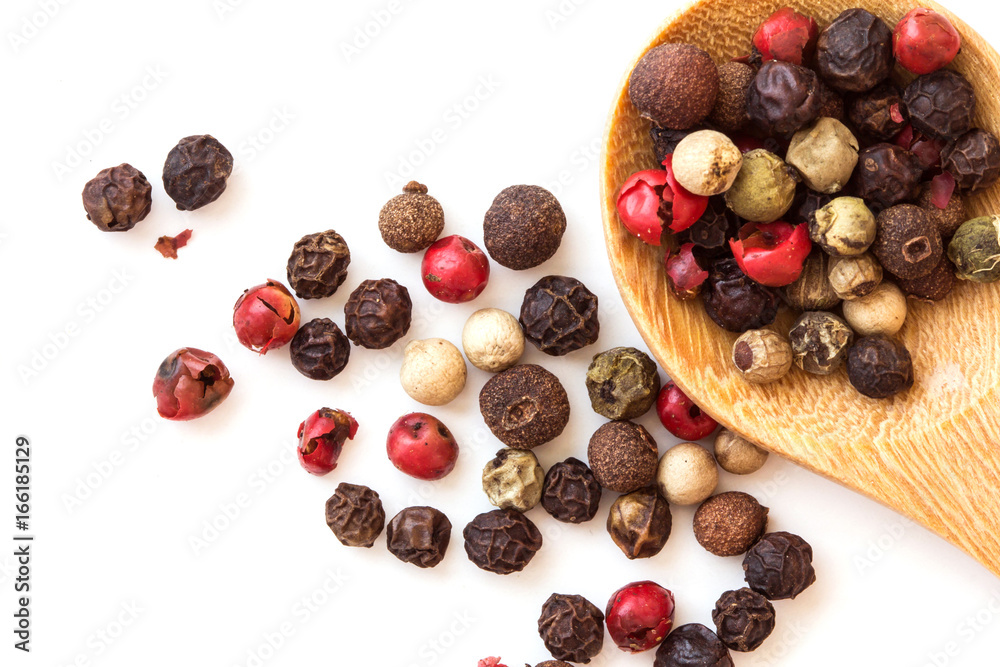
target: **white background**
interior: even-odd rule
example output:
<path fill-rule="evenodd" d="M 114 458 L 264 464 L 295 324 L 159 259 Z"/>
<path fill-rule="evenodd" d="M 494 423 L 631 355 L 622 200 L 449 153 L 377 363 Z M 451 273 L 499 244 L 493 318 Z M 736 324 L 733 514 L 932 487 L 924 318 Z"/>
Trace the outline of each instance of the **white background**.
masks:
<path fill-rule="evenodd" d="M 568 456 L 585 457 L 588 436 L 603 420 L 589 409 L 582 378 L 592 353 L 618 345 L 642 345 L 612 283 L 600 230 L 596 168 L 604 117 L 624 69 L 675 2 L 435 1 L 333 3 L 188 0 L 152 4 L 125 0 L 71 2 L 8 0 L 3 11 L 2 81 L 5 100 L 0 263 L 3 272 L 2 485 L 4 527 L 11 523 L 14 437 L 27 434 L 33 442 L 33 653 L 12 650 L 12 548 L 1 549 L 3 664 L 64 665 L 473 665 L 485 655 L 500 655 L 512 667 L 548 658 L 534 626 L 542 603 L 551 592 L 581 593 L 601 607 L 619 585 L 650 577 L 675 591 L 678 623 L 709 623 L 717 595 L 742 584 L 740 558 L 720 559 L 700 549 L 691 532 L 692 508 L 673 508 L 674 534 L 658 557 L 629 563 L 609 539 L 603 523 L 614 494 L 606 493 L 598 518 L 582 527 L 559 524 L 538 507 L 529 514 L 545 534 L 545 545 L 524 573 L 503 578 L 475 569 L 462 552 L 461 528 L 476 514 L 491 509 L 480 489 L 480 469 L 500 446 L 483 425 L 475 401 L 487 374 L 470 367 L 468 387 L 455 403 L 432 411 L 455 431 L 463 449 L 456 470 L 441 483 L 420 483 L 395 471 L 384 455 L 384 435 L 395 417 L 419 408 L 397 384 L 401 345 L 381 353 L 354 348 L 348 370 L 327 384 L 304 379 L 289 365 L 287 348 L 259 357 L 236 345 L 230 326 L 232 305 L 244 288 L 284 274 L 286 256 L 300 235 L 333 227 L 354 249 L 348 281 L 332 299 L 302 303 L 304 320 L 327 315 L 342 324 L 346 296 L 364 278 L 393 277 L 409 287 L 416 308 L 412 337 L 440 336 L 459 343 L 462 322 L 477 308 L 494 306 L 517 312 L 524 289 L 549 272 L 578 276 L 601 298 L 601 337 L 598 345 L 556 360 L 529 348 L 524 359 L 553 369 L 569 390 L 574 417 L 563 435 L 535 452 L 546 467 Z M 777 602 L 778 628 L 758 652 L 734 657 L 737 665 L 993 665 L 1000 628 L 1000 582 L 958 549 L 870 501 L 773 457 L 761 471 L 744 479 L 723 473 L 720 489 L 748 490 L 771 508 L 771 529 L 798 532 L 814 545 L 818 582 L 797 600 Z M 514 183 L 545 184 L 560 197 L 570 224 L 558 255 L 538 269 L 518 274 L 496 266 L 488 290 L 470 305 L 436 303 L 419 284 L 419 256 L 400 256 L 381 244 L 376 225 L 379 208 L 412 173 L 428 185 L 446 209 L 448 234 L 462 233 L 480 244 L 482 216 L 499 190 Z M 383 536 L 371 550 L 343 548 L 323 523 L 323 503 L 342 480 L 368 484 L 380 493 L 389 517 L 408 505 L 431 504 L 448 514 L 455 528 L 447 558 L 434 570 L 420 570 L 389 555 Z M 222 355 L 237 381 L 230 399 L 206 419 L 176 424 L 156 419 L 149 385 L 163 356 L 186 344 Z M 238 169 L 221 200 L 195 213 L 177 212 L 161 188 L 160 165 L 178 138 L 210 132 L 233 151 Z M 84 218 L 79 191 L 99 169 L 127 161 L 146 173 L 155 189 L 152 214 L 128 234 L 101 234 Z M 305 474 L 293 457 L 298 422 L 322 405 L 350 410 L 362 425 L 335 472 L 322 479 Z M 953 9 L 996 43 L 1000 36 L 986 3 L 953 0 Z M 190 227 L 195 235 L 176 261 L 163 259 L 151 248 L 157 237 Z M 597 665 L 649 665 L 653 653 L 627 657 L 608 641 Z M 642 419 L 664 451 L 675 442 L 650 413 Z"/>

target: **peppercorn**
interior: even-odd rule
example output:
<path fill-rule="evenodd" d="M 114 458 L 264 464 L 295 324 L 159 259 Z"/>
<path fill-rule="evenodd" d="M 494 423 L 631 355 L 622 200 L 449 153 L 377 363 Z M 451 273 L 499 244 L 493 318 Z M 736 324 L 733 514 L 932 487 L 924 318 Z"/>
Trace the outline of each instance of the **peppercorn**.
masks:
<path fill-rule="evenodd" d="M 769 330 L 751 330 L 744 333 L 735 341 L 732 352 L 732 359 L 737 369 L 747 381 L 757 384 L 765 384 L 779 380 L 787 374 L 792 365 L 792 353 L 789 343 L 777 333 Z"/>
<path fill-rule="evenodd" d="M 151 186 L 143 173 L 126 162 L 118 166 L 101 170 L 94 178 L 87 182 L 82 192 L 83 205 L 89 219 L 102 231 L 128 231 L 147 216 L 151 208 Z"/>
<path fill-rule="evenodd" d="M 479 406 L 485 422 L 495 436 L 507 446 L 519 449 L 530 449 L 546 443 L 560 434 L 568 423 L 570 408 L 566 392 L 556 376 L 543 368 L 532 363 L 515 366 L 492 377 L 483 387 L 479 396 Z"/>
<path fill-rule="evenodd" d="M 767 223 L 777 220 L 787 212 L 794 200 L 796 188 L 796 182 L 791 168 L 775 154 L 763 149 L 755 149 L 743 155 L 743 164 L 735 180 L 729 190 L 724 194 L 726 203 L 737 215 L 749 221 Z"/>
<path fill-rule="evenodd" d="M 787 61 L 799 65 L 807 65 L 812 59 L 815 51 L 818 34 L 818 26 L 814 18 L 800 13 L 789 7 L 783 7 L 772 14 L 758 26 L 753 35 L 749 61 L 758 68 L 762 62 L 773 60 Z"/>
<path fill-rule="evenodd" d="M 598 299 L 581 281 L 565 276 L 546 276 L 537 282 L 525 292 L 519 319 L 527 340 L 544 353 L 554 356 L 561 356 L 596 342 L 599 335 Z"/>
<path fill-rule="evenodd" d="M 903 129 L 907 123 L 906 107 L 902 97 L 902 91 L 892 83 L 886 83 L 858 97 L 851 102 L 849 110 L 849 119 L 864 137 L 879 141 L 892 141 Z"/>
<path fill-rule="evenodd" d="M 694 130 L 674 130 L 658 127 L 654 125 L 650 130 L 650 134 L 653 144 L 655 160 L 657 165 L 662 165 L 666 157 L 674 152 L 676 147 L 680 141 Z"/>
<path fill-rule="evenodd" d="M 733 667 L 734 664 L 727 648 L 715 633 L 704 625 L 693 623 L 681 626 L 673 630 L 660 645 L 655 654 L 654 667 L 693 667 L 697 666 L 716 667 Z"/>
<path fill-rule="evenodd" d="M 898 279 L 898 286 L 908 297 L 927 302 L 934 302 L 942 300 L 953 290 L 957 279 L 954 266 L 948 258 L 944 255 L 936 268 L 925 276 L 909 280 Z"/>
<path fill-rule="evenodd" d="M 354 344 L 370 349 L 383 349 L 391 346 L 405 335 L 410 328 L 412 305 L 407 288 L 391 279 L 365 280 L 351 294 L 345 305 L 345 325 L 346 335 Z"/>
<path fill-rule="evenodd" d="M 714 454 L 719 466 L 728 472 L 741 475 L 750 474 L 757 471 L 766 463 L 769 453 L 741 436 L 727 429 L 722 429 L 715 438 L 714 445 Z"/>
<path fill-rule="evenodd" d="M 590 439 L 588 446 L 588 463 L 595 477 L 604 488 L 621 493 L 629 493 L 652 483 L 655 478 L 658 458 L 657 444 L 643 426 L 627 421 L 614 421 L 606 423 L 597 429 Z"/>
<path fill-rule="evenodd" d="M 508 312 L 494 308 L 485 308 L 477 311 L 470 316 L 463 327 L 462 340 L 462 347 L 470 363 L 482 370 L 495 373 L 508 369 L 517 363 L 524 351 L 524 334 L 517 319 Z"/>
<path fill-rule="evenodd" d="M 298 304 L 284 285 L 277 281 L 269 280 L 265 283 L 245 290 L 234 305 L 233 324 L 237 338 L 241 345 L 262 355 L 266 354 L 269 350 L 282 347 L 291 341 L 299 326 L 300 320 L 300 312 Z"/>
<path fill-rule="evenodd" d="M 812 562 L 813 554 L 811 546 L 799 536 L 785 532 L 773 532 L 765 535 L 751 548 L 744 558 L 742 566 L 748 586 L 771 600 L 793 599 L 815 582 L 816 577 Z"/>
<path fill-rule="evenodd" d="M 380 211 L 378 225 L 383 241 L 392 249 L 402 253 L 413 253 L 423 251 L 436 241 L 442 232 L 445 224 L 443 208 L 435 198 L 429 195 L 427 186 L 411 180 L 403 189 L 403 194 L 395 196 L 386 203 Z"/>
<path fill-rule="evenodd" d="M 444 405 L 455 399 L 464 389 L 467 378 L 467 368 L 461 353 L 454 344 L 444 339 L 434 338 L 423 340 L 412 340 L 403 349 L 403 361 L 400 368 L 400 383 L 406 393 L 415 400 L 426 405 L 437 406 Z"/>
<path fill-rule="evenodd" d="M 808 224 L 816 211 L 832 201 L 833 197 L 810 189 L 807 187 L 803 186 L 797 189 L 793 204 L 789 210 L 785 219 L 794 224 Z"/>
<path fill-rule="evenodd" d="M 309 299 L 327 297 L 335 293 L 340 285 L 344 282 L 351 259 L 350 251 L 343 237 L 333 230 L 305 235 L 295 243 L 286 265 L 287 280 L 299 298 Z"/>
<path fill-rule="evenodd" d="M 763 595 L 748 588 L 743 588 L 738 590 L 726 591 L 718 600 L 712 613 L 712 619 L 716 626 L 719 638 L 729 649 L 742 652 L 755 651 L 773 631 L 775 624 L 775 611 L 773 606 Z"/>
<path fill-rule="evenodd" d="M 351 344 L 337 324 L 327 318 L 316 318 L 300 327 L 292 339 L 290 346 L 290 354 L 292 365 L 305 376 L 315 380 L 330 380 L 344 370 L 349 360 Z"/>
<path fill-rule="evenodd" d="M 657 486 L 660 493 L 669 503 L 679 505 L 698 505 L 714 493 L 718 483 L 718 472 L 715 460 L 705 448 L 695 443 L 683 442 L 672 447 L 661 457 L 657 470 Z"/>
<path fill-rule="evenodd" d="M 534 454 L 529 451 L 512 449 L 501 449 L 496 455 L 483 469 L 482 480 L 483 489 L 489 499 L 491 504 L 502 509 L 510 508 L 522 512 L 530 510 L 540 502 L 545 474 Z"/>
<path fill-rule="evenodd" d="M 688 129 L 700 123 L 712 110 L 719 88 L 719 76 L 718 69 L 708 53 L 691 44 L 663 44 L 648 51 L 633 69 L 629 81 L 629 97 L 642 117 L 649 119 L 658 126 L 676 130 Z"/>
<path fill-rule="evenodd" d="M 931 221 L 938 229 L 943 238 L 950 238 L 967 219 L 965 211 L 964 199 L 957 189 L 953 191 L 944 208 L 939 207 L 935 197 L 934 190 L 929 182 L 922 187 L 917 203 L 927 214 Z"/>
<path fill-rule="evenodd" d="M 674 236 L 679 247 L 691 242 L 700 249 L 699 254 L 709 257 L 727 253 L 728 247 L 728 240 L 736 236 L 742 223 L 737 215 L 727 206 L 722 196 L 710 197 L 706 210 L 699 219 L 690 227 Z"/>
<path fill-rule="evenodd" d="M 606 526 L 608 532 L 615 543 L 630 560 L 654 556 L 661 551 L 670 535 L 672 523 L 668 502 L 658 494 L 655 487 L 647 487 L 618 497 L 611 506 Z"/>
<path fill-rule="evenodd" d="M 533 522 L 522 513 L 512 509 L 499 509 L 477 515 L 463 530 L 465 551 L 470 561 L 481 569 L 496 574 L 505 575 L 523 570 L 541 547 L 543 542 L 541 534 Z"/>
<path fill-rule="evenodd" d="M 515 185 L 502 190 L 494 200 L 484 219 L 484 242 L 488 253 L 497 263 L 514 270 L 522 270 L 535 267 L 552 257 L 559 247 L 566 225 L 566 217 L 560 204 L 551 192 L 538 186 L 524 185 Z"/>
<path fill-rule="evenodd" d="M 912 200 L 919 194 L 920 181 L 924 167 L 917 155 L 895 144 L 881 143 L 863 149 L 859 155 L 859 163 L 852 180 L 853 191 L 866 202 L 873 212 L 877 212 L 901 202 Z"/>
<path fill-rule="evenodd" d="M 976 104 L 976 95 L 973 87 L 964 76 L 954 70 L 943 69 L 917 77 L 904 90 L 904 100 L 914 129 L 928 136 L 953 141 L 972 128 Z"/>
<path fill-rule="evenodd" d="M 385 513 L 378 493 L 365 486 L 342 482 L 337 487 L 335 493 L 326 501 L 326 523 L 340 542 L 346 546 L 370 548 L 383 530 L 385 522 Z"/>
<path fill-rule="evenodd" d="M 580 595 L 565 595 L 553 593 L 543 605 L 538 622 L 538 631 L 547 649 L 555 659 L 587 664 L 593 658 L 599 654 L 603 646 L 604 634 L 604 615 L 598 607 Z"/>
<path fill-rule="evenodd" d="M 809 188 L 827 194 L 833 194 L 840 191 L 849 181 L 857 163 L 859 145 L 857 140 L 847 127 L 839 121 L 832 118 L 819 118 L 815 122 L 799 131 L 792 137 L 786 156 L 787 163 L 797 169 L 802 179 Z"/>
<path fill-rule="evenodd" d="M 710 497 L 700 505 L 694 516 L 694 530 L 697 541 L 709 552 L 722 557 L 739 555 L 747 552 L 766 530 L 768 508 L 761 505 L 754 497 L 742 492 L 727 492 Z"/>
<path fill-rule="evenodd" d="M 853 8 L 844 11 L 820 33 L 817 44 L 817 71 L 822 78 L 835 89 L 848 92 L 865 92 L 875 87 L 890 75 L 895 61 L 892 48 L 892 31 L 884 21 L 864 9 Z"/>
<path fill-rule="evenodd" d="M 163 418 L 176 421 L 185 421 L 204 416 L 219 406 L 230 393 L 235 383 L 228 369 L 218 356 L 196 348 L 185 347 L 174 351 L 161 362 L 155 375 L 152 390 L 157 403 L 157 412 Z"/>
<path fill-rule="evenodd" d="M 761 66 L 746 92 L 746 112 L 749 119 L 759 130 L 768 135 L 777 136 L 789 135 L 817 118 L 822 101 L 818 78 L 815 72 L 799 65 L 781 61 L 768 61 Z"/>
<path fill-rule="evenodd" d="M 904 279 L 918 278 L 931 272 L 940 261 L 943 254 L 943 247 L 940 233 L 924 211 L 916 206 L 903 203 L 880 212 L 877 219 L 878 233 L 871 249 L 884 268 L 894 275 Z"/>
<path fill-rule="evenodd" d="M 776 319 L 779 302 L 777 291 L 756 283 L 744 274 L 733 257 L 717 259 L 711 266 L 705 289 L 702 294 L 707 314 L 717 324 L 725 330 L 737 333 L 768 326 Z"/>
<path fill-rule="evenodd" d="M 844 320 L 828 312 L 815 311 L 802 314 L 795 323 L 789 333 L 789 340 L 793 353 L 793 360 L 797 366 L 807 372 L 820 375 L 829 375 L 838 369 L 843 362 L 854 337 L 853 332 Z"/>
<path fill-rule="evenodd" d="M 843 307 L 844 317 L 858 336 L 867 336 L 879 334 L 891 336 L 898 332 L 906 319 L 907 311 L 906 298 L 901 289 L 891 282 L 884 282 L 869 294 L 858 299 L 845 301 Z"/>
<path fill-rule="evenodd" d="M 742 164 L 742 153 L 726 135 L 713 130 L 702 130 L 690 134 L 679 142 L 672 157 L 671 166 L 675 180 L 684 188 L 695 195 L 708 196 L 718 195 L 729 189 Z"/>
<path fill-rule="evenodd" d="M 744 63 L 731 61 L 718 66 L 719 80 L 719 89 L 714 106 L 707 120 L 724 132 L 736 132 L 743 128 L 747 121 L 746 104 L 747 91 L 755 75 L 755 69 Z"/>
<path fill-rule="evenodd" d="M 840 296 L 836 293 L 828 278 L 830 264 L 834 259 L 829 255 L 818 248 L 813 250 L 804 263 L 800 277 L 793 283 L 783 288 L 784 300 L 792 307 L 802 311 L 813 310 L 826 310 L 834 308 L 841 300 Z"/>
<path fill-rule="evenodd" d="M 178 210 L 195 210 L 215 201 L 226 190 L 227 180 L 233 169 L 233 155 L 216 139 L 208 134 L 185 137 L 169 152 L 163 167 L 162 177 L 165 191 L 175 203 Z"/>
<path fill-rule="evenodd" d="M 869 398 L 880 399 L 891 397 L 912 387 L 914 380 L 912 361 L 909 352 L 903 344 L 882 334 L 860 338 L 850 351 L 847 357 L 848 380 L 858 391 Z"/>
<path fill-rule="evenodd" d="M 581 460 L 571 457 L 564 461 L 554 464 L 545 475 L 541 503 L 544 509 L 558 521 L 569 523 L 582 523 L 593 519 L 599 508 L 602 490 L 591 470 Z"/>
<path fill-rule="evenodd" d="M 973 192 L 992 186 L 1000 177 L 1000 142 L 994 134 L 985 130 L 976 128 L 965 133 L 952 144 L 943 150 L 941 156 L 943 169 L 952 174 L 959 188 Z"/>
<path fill-rule="evenodd" d="M 450 539 L 452 524 L 444 514 L 435 508 L 423 506 L 406 508 L 397 514 L 389 523 L 386 528 L 388 550 L 401 561 L 415 565 L 421 568 L 432 568 L 441 562 L 445 556 Z"/>
<path fill-rule="evenodd" d="M 851 257 L 843 257 L 834 259 L 829 267 L 828 280 L 838 297 L 846 301 L 857 299 L 871 294 L 881 283 L 883 276 L 883 271 L 881 266 L 875 258 L 868 253 Z"/>
<path fill-rule="evenodd" d="M 958 279 L 984 283 L 991 283 L 1000 280 L 1000 215 L 991 215 L 972 219 L 963 224 L 955 234 L 948 247 L 948 257 L 956 266 Z"/>
<path fill-rule="evenodd" d="M 586 383 L 593 410 L 608 419 L 617 420 L 638 418 L 647 412 L 655 402 L 660 388 L 660 382 L 655 363 L 644 353 L 632 347 L 617 347 L 595 356 L 587 371 Z"/>
<path fill-rule="evenodd" d="M 815 212 L 809 224 L 810 236 L 813 241 L 818 244 L 829 254 L 835 257 L 853 256 L 863 254 L 875 240 L 877 228 L 875 217 L 861 198 L 844 196 L 836 198 Z"/>

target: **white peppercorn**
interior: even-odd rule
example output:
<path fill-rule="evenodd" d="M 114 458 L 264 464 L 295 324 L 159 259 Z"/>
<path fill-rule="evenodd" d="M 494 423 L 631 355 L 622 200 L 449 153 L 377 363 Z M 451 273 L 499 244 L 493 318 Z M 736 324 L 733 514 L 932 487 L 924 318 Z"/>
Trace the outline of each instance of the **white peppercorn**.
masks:
<path fill-rule="evenodd" d="M 719 466 L 728 472 L 735 474 L 750 474 L 760 469 L 765 464 L 769 453 L 741 436 L 727 429 L 721 429 L 714 441 L 714 454 Z"/>
<path fill-rule="evenodd" d="M 906 318 L 907 312 L 906 296 L 896 285 L 890 282 L 884 282 L 868 295 L 861 298 L 844 302 L 843 311 L 845 318 L 859 336 L 870 336 L 879 335 L 892 336 L 900 330 Z"/>
<path fill-rule="evenodd" d="M 718 473 L 716 463 L 712 455 L 704 448 L 697 444 L 688 442 L 678 444 L 671 448 L 661 457 L 657 471 L 657 482 L 660 493 L 670 503 L 680 505 L 691 505 L 700 503 L 713 494 L 718 482 Z"/>

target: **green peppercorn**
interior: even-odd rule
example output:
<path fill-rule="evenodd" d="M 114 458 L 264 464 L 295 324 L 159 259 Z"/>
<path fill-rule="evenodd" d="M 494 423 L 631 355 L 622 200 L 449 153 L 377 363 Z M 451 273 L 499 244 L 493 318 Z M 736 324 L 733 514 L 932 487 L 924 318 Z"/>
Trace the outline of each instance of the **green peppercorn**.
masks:
<path fill-rule="evenodd" d="M 795 197 L 796 183 L 792 169 L 776 155 L 763 149 L 755 149 L 743 155 L 743 164 L 732 185 L 724 195 L 726 203 L 738 216 L 753 222 L 768 223 L 778 220 L 791 206 Z"/>
<path fill-rule="evenodd" d="M 955 234 L 948 248 L 948 257 L 957 266 L 957 278 L 983 283 L 991 283 L 1000 280 L 1000 215 L 992 215 L 972 219 L 964 223 Z"/>
<path fill-rule="evenodd" d="M 594 412 L 613 420 L 635 419 L 646 413 L 656 400 L 660 387 L 660 381 L 655 363 L 644 353 L 632 347 L 618 347 L 596 355 L 587 371 L 586 384 Z"/>
<path fill-rule="evenodd" d="M 810 238 L 832 256 L 852 256 L 864 253 L 876 238 L 876 218 L 861 198 L 844 196 L 836 198 L 815 212 L 809 221 Z"/>

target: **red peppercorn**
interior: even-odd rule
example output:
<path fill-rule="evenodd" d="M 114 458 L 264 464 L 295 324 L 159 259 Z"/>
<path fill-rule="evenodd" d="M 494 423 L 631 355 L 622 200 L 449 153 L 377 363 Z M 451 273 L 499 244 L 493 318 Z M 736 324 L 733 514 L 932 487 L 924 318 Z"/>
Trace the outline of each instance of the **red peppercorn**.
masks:
<path fill-rule="evenodd" d="M 896 144 L 914 153 L 918 158 L 921 165 L 927 170 L 941 166 L 941 153 L 948 144 L 943 139 L 932 138 L 914 130 L 912 124 L 907 124 L 895 139 Z"/>
<path fill-rule="evenodd" d="M 812 246 L 807 225 L 794 226 L 782 221 L 764 224 L 750 223 L 743 226 L 739 233 L 739 238 L 730 239 L 729 243 L 740 269 L 749 277 L 760 284 L 770 287 L 783 287 L 796 281 L 801 274 L 806 259 L 810 254 Z"/>
<path fill-rule="evenodd" d="M 657 413 L 662 424 L 672 435 L 686 441 L 696 441 L 708 436 L 716 430 L 718 424 L 714 419 L 705 413 L 687 397 L 682 390 L 671 381 L 662 388 L 657 398 Z"/>
<path fill-rule="evenodd" d="M 752 40 L 753 50 L 751 60 L 757 63 L 778 60 L 806 66 L 811 60 L 815 52 L 818 36 L 818 26 L 814 18 L 801 14 L 788 6 L 775 12 L 757 28 Z"/>
<path fill-rule="evenodd" d="M 621 588 L 612 595 L 607 604 L 605 616 L 609 633 L 618 648 L 625 652 L 636 653 L 652 649 L 662 642 L 672 628 L 674 606 L 674 596 L 670 591 L 651 581 L 642 581 L 629 584 Z"/>
<path fill-rule="evenodd" d="M 458 457 L 459 449 L 454 437 L 448 428 L 436 418 L 426 413 L 411 413 L 401 417 L 393 424 L 388 433 L 386 445 L 388 457 L 395 467 L 406 474 L 418 479 L 430 481 L 441 479 L 450 473 L 454 468 Z"/>
<path fill-rule="evenodd" d="M 708 198 L 691 193 L 678 184 L 673 175 L 672 154 L 664 159 L 662 170 L 649 170 L 638 172 L 629 177 L 621 187 L 617 201 L 617 209 L 623 225 L 633 234 L 646 243 L 656 246 L 660 246 L 665 224 L 674 232 L 683 231 L 697 222 L 708 206 Z"/>
<path fill-rule="evenodd" d="M 665 262 L 667 276 L 669 285 L 672 292 L 681 299 L 689 299 L 695 297 L 700 291 L 701 286 L 710 274 L 700 265 L 693 253 L 694 243 L 685 243 L 676 251 L 671 251 L 666 255 Z"/>
<path fill-rule="evenodd" d="M 931 73 L 947 65 L 955 58 L 961 47 L 961 37 L 949 20 L 941 14 L 930 9 L 916 8 L 907 13 L 898 23 L 893 34 L 893 48 L 895 57 L 901 66 L 913 73 L 919 75 Z"/>
<path fill-rule="evenodd" d="M 477 297 L 486 287 L 490 273 L 489 261 L 483 251 L 468 239 L 458 235 L 453 235 L 438 240 L 427 249 L 422 261 L 421 270 L 424 286 L 435 298 L 450 303 L 460 303 L 469 301 Z"/>
<path fill-rule="evenodd" d="M 664 200 L 670 202 L 672 220 L 669 227 L 673 232 L 680 232 L 690 227 L 697 222 L 707 209 L 709 198 L 691 193 L 676 181 L 672 165 L 672 154 L 666 156 L 663 162 L 664 169 L 667 174 L 667 186 L 664 190 Z"/>
<path fill-rule="evenodd" d="M 247 348 L 263 355 L 271 349 L 279 348 L 289 343 L 299 328 L 300 312 L 298 304 L 288 289 L 279 281 L 269 280 L 264 284 L 247 289 L 235 303 L 233 315 L 233 325 L 240 343 Z"/>
<path fill-rule="evenodd" d="M 358 427 L 357 421 L 347 412 L 323 407 L 309 416 L 299 427 L 297 434 L 299 440 L 297 451 L 299 462 L 309 473 L 320 476 L 328 473 L 335 469 L 346 440 L 355 438 Z"/>
<path fill-rule="evenodd" d="M 216 355 L 194 348 L 180 348 L 166 357 L 159 367 L 153 383 L 153 394 L 157 402 L 157 410 L 161 417 L 176 421 L 184 421 L 203 416 L 219 405 L 231 393 L 234 383 L 227 368 Z"/>

